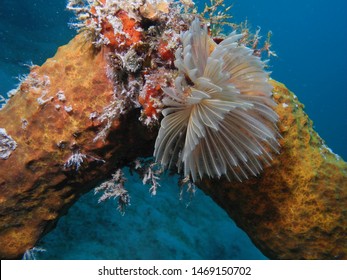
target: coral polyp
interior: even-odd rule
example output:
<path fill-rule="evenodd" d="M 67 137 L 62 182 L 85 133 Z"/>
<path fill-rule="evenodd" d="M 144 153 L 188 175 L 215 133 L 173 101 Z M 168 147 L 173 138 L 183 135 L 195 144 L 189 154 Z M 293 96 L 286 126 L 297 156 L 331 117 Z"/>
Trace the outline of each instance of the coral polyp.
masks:
<path fill-rule="evenodd" d="M 278 117 L 272 107 L 274 103 L 271 98 L 272 88 L 268 81 L 268 74 L 264 70 L 264 63 L 257 57 L 253 55 L 253 50 L 238 43 L 242 35 L 233 33 L 217 45 L 209 35 L 206 26 L 201 28 L 200 21 L 196 18 L 188 31 L 181 34 L 182 47 L 177 50 L 175 64 L 179 71 L 174 87 L 162 88 L 167 97 L 162 100 L 166 108 L 162 112 L 164 116 L 155 145 L 154 155 L 157 161 L 167 168 L 177 167 L 179 171 L 183 170 L 185 176 L 191 176 L 193 181 L 200 179 L 205 175 L 218 178 L 225 175 L 229 180 L 234 177 L 241 181 L 251 175 L 256 175 L 261 172 L 263 163 L 271 160 L 271 151 L 278 151 L 277 133 L 276 124 Z"/>

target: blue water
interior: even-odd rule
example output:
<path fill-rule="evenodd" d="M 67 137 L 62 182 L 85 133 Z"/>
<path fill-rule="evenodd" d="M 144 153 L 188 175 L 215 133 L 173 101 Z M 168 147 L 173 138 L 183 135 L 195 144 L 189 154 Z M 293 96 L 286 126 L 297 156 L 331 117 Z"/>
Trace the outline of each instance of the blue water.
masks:
<path fill-rule="evenodd" d="M 128 187 L 132 200 L 125 216 L 120 216 L 113 201 L 97 205 L 97 197 L 90 193 L 81 198 L 59 222 L 57 228 L 45 237 L 38 246 L 46 248 L 46 252 L 40 253 L 39 258 L 48 259 L 260 259 L 265 258 L 252 244 L 248 238 L 209 197 L 198 191 L 189 206 L 178 200 L 178 192 L 175 182 L 171 182 L 169 178 L 163 178 L 162 186 L 155 197 L 150 196 L 147 188 L 141 185 L 137 178 L 129 176 Z M 334 152 L 347 159 L 347 85 L 346 81 L 347 65 L 347 0 L 305 0 L 280 1 L 270 0 L 244 0 L 232 1 L 226 0 L 225 3 L 234 3 L 232 10 L 234 23 L 248 20 L 254 28 L 261 26 L 264 36 L 269 29 L 273 32 L 273 48 L 280 57 L 271 59 L 270 64 L 273 78 L 285 83 L 305 105 L 306 111 L 314 122 L 316 130 Z M 0 93 L 4 94 L 16 86 L 18 75 L 28 72 L 25 64 L 32 62 L 40 65 L 49 57 L 53 56 L 58 46 L 65 44 L 76 34 L 66 26 L 73 15 L 65 11 L 66 0 L 0 0 Z M 201 7 L 204 1 L 195 1 Z"/>

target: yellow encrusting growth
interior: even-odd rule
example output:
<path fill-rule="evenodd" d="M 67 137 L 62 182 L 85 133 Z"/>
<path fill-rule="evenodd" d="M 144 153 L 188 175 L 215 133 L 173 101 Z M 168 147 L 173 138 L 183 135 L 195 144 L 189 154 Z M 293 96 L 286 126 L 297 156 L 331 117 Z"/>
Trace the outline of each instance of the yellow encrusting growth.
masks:
<path fill-rule="evenodd" d="M 313 123 L 303 110 L 303 105 L 298 101 L 297 97 L 282 84 L 273 80 L 269 80 L 273 86 L 273 99 L 278 105 L 275 110 L 279 116 L 278 128 L 282 136 L 279 141 L 281 145 L 281 153 L 275 157 L 271 166 L 265 168 L 261 176 L 240 183 L 223 180 L 204 180 L 199 186 L 204 192 L 212 196 L 217 203 L 222 206 L 239 227 L 246 231 L 258 248 L 267 256 L 274 259 L 347 259 L 347 214 L 346 210 L 347 200 L 347 164 L 327 147 L 324 142 L 313 129 Z"/>

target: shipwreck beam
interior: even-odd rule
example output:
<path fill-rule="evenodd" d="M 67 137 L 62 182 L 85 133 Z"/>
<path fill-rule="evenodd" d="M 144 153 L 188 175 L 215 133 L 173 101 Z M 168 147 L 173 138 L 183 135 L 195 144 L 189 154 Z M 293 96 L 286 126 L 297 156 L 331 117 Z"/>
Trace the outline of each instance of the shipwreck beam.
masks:
<path fill-rule="evenodd" d="M 99 123 L 94 116 L 111 102 L 113 94 L 113 84 L 107 77 L 104 50 L 96 51 L 80 34 L 67 45 L 60 48 L 55 56 L 40 67 L 33 67 L 28 77 L 0 113 L 0 127 L 3 135 L 0 144 L 3 155 L 0 160 L 0 258 L 5 259 L 20 258 L 25 251 L 33 247 L 41 237 L 52 229 L 57 221 L 80 196 L 94 187 L 96 183 L 110 175 L 116 168 L 121 167 L 138 157 L 151 156 L 157 131 L 146 128 L 138 121 L 139 113 L 136 109 L 113 122 L 110 133 L 105 141 L 94 141 L 96 135 L 105 124 Z M 273 81 L 275 101 L 279 104 L 276 109 L 280 117 L 279 128 L 282 134 L 281 153 L 274 158 L 273 164 L 265 169 L 262 175 L 241 183 L 218 180 L 205 180 L 197 184 L 204 192 L 211 196 L 250 237 L 256 245 L 266 256 L 276 259 L 347 259 L 347 234 L 347 164 L 340 158 L 332 153 L 313 129 L 312 124 L 296 97 L 283 85 Z M 83 156 L 79 164 L 66 164 L 72 156 Z"/>
<path fill-rule="evenodd" d="M 280 117 L 279 127 L 282 137 L 280 154 L 275 157 L 271 165 L 266 168 L 260 176 L 241 183 L 211 180 L 204 180 L 200 187 L 205 193 L 212 197 L 249 236 L 257 247 L 268 257 L 274 259 L 347 259 L 347 164 L 327 147 L 319 136 L 313 129 L 313 123 L 303 110 L 303 105 L 298 101 L 297 97 L 282 84 L 272 81 L 274 88 L 274 98 L 278 105 L 276 110 Z"/>

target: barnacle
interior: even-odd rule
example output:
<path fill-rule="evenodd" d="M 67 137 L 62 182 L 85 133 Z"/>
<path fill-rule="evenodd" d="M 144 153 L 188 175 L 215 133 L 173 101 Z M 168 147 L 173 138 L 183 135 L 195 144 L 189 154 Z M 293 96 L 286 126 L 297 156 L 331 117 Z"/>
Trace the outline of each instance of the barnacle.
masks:
<path fill-rule="evenodd" d="M 271 159 L 271 151 L 278 151 L 277 132 L 276 124 L 278 117 L 272 108 L 275 103 L 271 100 L 272 88 L 268 81 L 268 73 L 264 71 L 264 63 L 257 57 L 253 55 L 253 51 L 238 42 L 242 36 L 233 32 L 218 45 L 213 40 L 208 34 L 206 26 L 201 27 L 199 19 L 195 19 L 189 30 L 181 34 L 182 47 L 177 50 L 175 56 L 175 65 L 178 69 L 178 76 L 175 80 L 174 87 L 163 88 L 165 95 L 163 102 L 166 107 L 162 112 L 164 116 L 156 141 L 154 154 L 156 161 L 162 164 L 164 168 L 172 168 L 176 166 L 179 171 L 183 170 L 184 176 L 190 176 L 194 182 L 205 175 L 218 178 L 225 175 L 227 179 L 235 178 L 241 180 L 260 173 L 264 163 L 269 163 Z"/>

